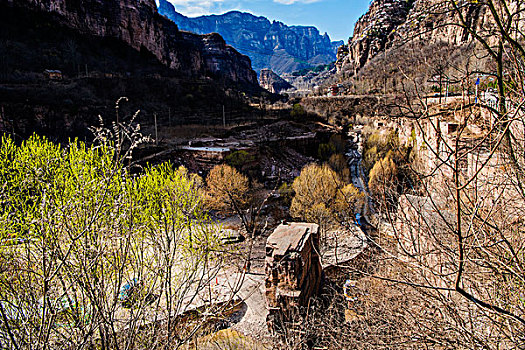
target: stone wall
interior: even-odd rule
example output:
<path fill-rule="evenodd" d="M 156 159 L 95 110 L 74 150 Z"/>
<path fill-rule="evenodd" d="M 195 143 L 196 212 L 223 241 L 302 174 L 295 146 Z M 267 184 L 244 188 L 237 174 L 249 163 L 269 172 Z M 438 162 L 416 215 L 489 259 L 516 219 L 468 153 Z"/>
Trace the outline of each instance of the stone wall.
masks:
<path fill-rule="evenodd" d="M 319 228 L 318 224 L 298 223 L 284 223 L 277 227 L 267 241 L 266 250 L 266 295 L 269 312 L 267 323 L 270 331 L 278 331 L 283 323 L 293 322 L 301 312 L 301 307 L 307 306 L 310 298 L 318 293 L 320 287 L 322 270 L 319 255 Z"/>

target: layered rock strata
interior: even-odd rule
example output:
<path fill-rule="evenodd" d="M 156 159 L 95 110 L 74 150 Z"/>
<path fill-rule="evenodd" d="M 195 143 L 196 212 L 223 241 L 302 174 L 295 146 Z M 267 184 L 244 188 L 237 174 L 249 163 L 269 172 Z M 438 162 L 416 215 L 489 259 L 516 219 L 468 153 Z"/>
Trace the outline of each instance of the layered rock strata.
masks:
<path fill-rule="evenodd" d="M 259 17 L 246 13 L 234 11 L 221 15 L 203 16 L 192 18 L 187 17 L 177 12 L 172 4 L 165 0 L 159 0 L 159 12 L 174 21 L 181 30 L 204 34 L 216 32 L 222 35 L 228 43 L 252 59 L 254 69 L 258 71 L 264 68 L 268 68 L 279 74 L 292 72 L 304 68 L 332 62 L 336 59 L 337 48 L 342 45 L 342 41 L 332 42 L 327 34 L 322 35 L 317 28 L 309 26 L 289 26 L 277 21 L 270 22 L 266 17 Z"/>
<path fill-rule="evenodd" d="M 262 69 L 259 76 L 259 83 L 261 87 L 273 93 L 278 94 L 286 90 L 294 89 L 294 86 L 289 83 L 271 70 L 269 69 Z"/>
<path fill-rule="evenodd" d="M 147 51 L 154 55 L 161 63 L 172 69 L 190 76 L 218 76 L 234 82 L 257 85 L 257 78 L 255 73 L 251 68 L 251 62 L 249 58 L 240 54 L 233 48 L 227 45 L 220 35 L 212 34 L 202 36 L 180 31 L 171 21 L 158 14 L 156 5 L 154 0 L 107 0 L 103 1 L 93 0 L 0 0 L 11 6 L 24 8 L 28 10 L 45 12 L 55 16 L 60 23 L 81 33 L 100 37 L 120 40 L 139 51 Z"/>
<path fill-rule="evenodd" d="M 451 2 L 440 0 L 417 0 L 413 1 L 399 0 L 374 0 L 371 4 L 368 11 L 356 23 L 353 35 L 343 49 L 339 50 L 337 64 L 338 72 L 345 71 L 356 73 L 375 57 L 384 53 L 389 49 L 402 47 L 407 42 L 419 42 L 421 46 L 430 46 L 445 43 L 452 48 L 467 45 L 473 42 L 472 32 L 476 32 L 483 37 L 490 43 L 491 39 L 490 33 L 496 29 L 494 21 L 488 10 L 487 6 L 480 2 L 476 1 L 463 0 L 456 2 L 457 11 L 451 7 Z M 516 24 L 522 31 L 525 26 L 523 19 L 515 18 Z M 519 5 L 520 1 L 514 0 L 509 2 L 509 8 L 514 8 Z M 464 23 L 460 25 L 450 25 L 454 23 L 461 23 L 458 13 L 460 13 Z"/>
<path fill-rule="evenodd" d="M 279 331 L 284 322 L 292 322 L 301 312 L 301 307 L 307 306 L 310 298 L 318 293 L 320 287 L 322 270 L 319 255 L 319 228 L 318 224 L 300 223 L 284 223 L 277 227 L 267 240 L 266 249 L 266 295 L 269 312 L 267 321 L 270 331 Z"/>

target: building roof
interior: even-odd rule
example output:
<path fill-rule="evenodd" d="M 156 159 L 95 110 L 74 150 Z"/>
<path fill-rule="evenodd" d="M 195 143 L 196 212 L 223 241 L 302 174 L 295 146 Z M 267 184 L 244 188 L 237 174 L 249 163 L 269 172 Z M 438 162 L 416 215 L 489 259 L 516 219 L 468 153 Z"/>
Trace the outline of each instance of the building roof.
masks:
<path fill-rule="evenodd" d="M 278 226 L 268 239 L 266 244 L 267 250 L 272 248 L 274 256 L 282 256 L 292 252 L 299 252 L 303 250 L 305 244 L 312 233 L 316 234 L 320 228 L 317 224 L 307 223 L 285 223 Z"/>

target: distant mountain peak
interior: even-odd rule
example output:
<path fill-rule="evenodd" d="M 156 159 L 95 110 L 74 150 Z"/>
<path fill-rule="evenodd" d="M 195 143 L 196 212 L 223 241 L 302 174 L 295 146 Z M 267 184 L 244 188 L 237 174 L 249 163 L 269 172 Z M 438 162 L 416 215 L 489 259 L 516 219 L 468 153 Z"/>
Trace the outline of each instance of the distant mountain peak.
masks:
<path fill-rule="evenodd" d="M 278 74 L 289 73 L 306 68 L 310 68 L 323 64 L 331 63 L 336 60 L 337 48 L 342 45 L 342 41 L 332 42 L 326 32 L 322 36 L 318 29 L 312 26 L 289 26 L 277 20 L 271 21 L 264 17 L 245 12 L 231 11 L 221 15 L 210 15 L 191 18 L 178 13 L 173 5 L 166 0 L 159 0 L 159 13 L 172 20 L 181 30 L 202 34 L 217 32 L 227 41 L 225 42 L 251 58 L 253 68 L 257 71 L 266 68 L 270 69 Z"/>

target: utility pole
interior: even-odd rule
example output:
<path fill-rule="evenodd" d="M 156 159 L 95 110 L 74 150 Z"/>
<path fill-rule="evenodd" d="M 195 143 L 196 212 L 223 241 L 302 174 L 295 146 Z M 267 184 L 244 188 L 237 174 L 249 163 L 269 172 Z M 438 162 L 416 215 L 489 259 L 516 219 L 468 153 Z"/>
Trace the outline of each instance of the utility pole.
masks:
<path fill-rule="evenodd" d="M 442 101 L 442 72 L 440 72 L 439 85 L 439 105 L 441 105 Z"/>
<path fill-rule="evenodd" d="M 223 122 L 223 127 L 226 127 L 226 118 L 225 111 L 225 107 L 223 104 L 222 108 Z"/>
<path fill-rule="evenodd" d="M 447 103 L 448 97 L 449 82 L 449 78 L 447 76 L 446 85 L 445 99 L 445 103 Z"/>
<path fill-rule="evenodd" d="M 478 101 L 478 89 L 480 82 L 479 74 L 478 72 L 477 79 L 475 85 L 475 102 L 477 105 Z"/>
<path fill-rule="evenodd" d="M 158 114 L 154 113 L 154 117 L 155 131 L 155 144 L 158 145 L 158 136 L 157 119 L 157 115 Z"/>
<path fill-rule="evenodd" d="M 383 67 L 384 75 L 383 73 L 384 79 L 384 93 L 383 93 L 386 97 L 387 83 L 386 66 L 387 60 L 387 48 L 385 43 L 384 54 L 384 62 Z"/>

